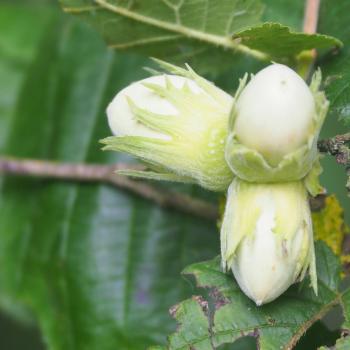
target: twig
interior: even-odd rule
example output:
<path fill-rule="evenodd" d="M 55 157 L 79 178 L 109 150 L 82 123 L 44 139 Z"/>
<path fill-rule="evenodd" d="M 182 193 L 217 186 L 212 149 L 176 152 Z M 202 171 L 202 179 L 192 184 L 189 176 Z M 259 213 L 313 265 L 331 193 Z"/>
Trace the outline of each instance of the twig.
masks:
<path fill-rule="evenodd" d="M 218 217 L 218 210 L 216 206 L 208 202 L 193 198 L 184 194 L 159 189 L 143 182 L 130 180 L 129 178 L 115 174 L 115 170 L 130 169 L 131 167 L 139 169 L 143 167 L 126 164 L 107 165 L 59 163 L 48 161 L 29 159 L 19 159 L 11 157 L 0 157 L 0 173 L 23 176 L 42 177 L 89 182 L 102 182 L 124 189 L 156 203 L 162 207 L 174 209 L 203 218 L 215 221 Z"/>
<path fill-rule="evenodd" d="M 12 157 L 0 157 L 0 174 L 52 178 L 85 182 L 100 182 L 109 184 L 119 188 L 124 189 L 156 203 L 162 207 L 175 209 L 180 211 L 211 220 L 217 220 L 219 216 L 218 208 L 214 205 L 208 202 L 194 198 L 190 196 L 176 192 L 168 191 L 154 187 L 144 182 L 132 180 L 126 177 L 115 174 L 115 171 L 125 169 L 132 169 L 142 170 L 143 166 L 119 163 L 114 165 L 82 164 L 62 163 L 49 161 L 30 159 L 20 159 Z M 350 138 L 349 134 L 335 136 L 335 139 L 324 140 L 319 142 L 319 147 L 321 152 L 327 152 L 337 156 L 340 160 L 339 152 L 343 149 L 340 146 L 346 143 Z M 324 194 L 310 200 L 311 209 L 318 211 L 324 206 Z"/>
<path fill-rule="evenodd" d="M 349 149 L 350 141 L 350 132 L 342 135 L 338 135 L 332 138 L 324 140 L 318 141 L 318 147 L 320 152 L 327 153 L 334 156 L 337 162 L 345 166 L 348 179 L 346 186 L 349 196 L 350 194 L 350 147 Z"/>
<path fill-rule="evenodd" d="M 116 170 L 131 169 L 143 170 L 143 166 L 120 163 L 113 165 L 83 164 L 61 163 L 43 160 L 29 159 L 20 159 L 12 157 L 0 157 L 0 174 L 52 178 L 85 182 L 99 182 L 106 183 L 131 192 L 156 203 L 162 207 L 175 209 L 187 213 L 203 218 L 216 221 L 219 217 L 218 207 L 208 202 L 194 198 L 185 194 L 165 190 L 154 187 L 144 182 L 132 180 L 126 177 L 115 174 Z M 328 153 L 335 156 L 338 163 L 343 164 L 347 167 L 348 174 L 350 171 L 350 151 L 347 145 L 350 141 L 350 133 L 342 135 L 338 135 L 333 138 L 319 141 L 318 146 L 320 152 Z M 310 200 L 311 209 L 316 211 L 321 209 L 324 205 L 325 196 L 321 195 L 311 199 Z M 349 191 L 350 185 L 350 179 L 347 186 Z"/>
<path fill-rule="evenodd" d="M 350 151 L 348 146 L 346 145 L 350 143 L 350 132 L 342 135 L 336 135 L 335 137 L 318 141 L 318 147 L 319 151 L 324 153 L 328 153 L 336 157 L 336 161 L 340 164 L 349 165 L 350 161 Z"/>
<path fill-rule="evenodd" d="M 0 157 L 0 172 L 6 174 L 25 175 L 37 177 L 46 177 L 64 179 L 68 179 L 83 181 L 101 181 L 101 180 L 109 182 L 114 177 L 113 173 L 119 170 L 129 169 L 131 168 L 137 170 L 143 170 L 144 166 L 120 163 L 113 165 L 93 165 L 65 163 L 33 159 L 21 159 L 13 157 Z"/>

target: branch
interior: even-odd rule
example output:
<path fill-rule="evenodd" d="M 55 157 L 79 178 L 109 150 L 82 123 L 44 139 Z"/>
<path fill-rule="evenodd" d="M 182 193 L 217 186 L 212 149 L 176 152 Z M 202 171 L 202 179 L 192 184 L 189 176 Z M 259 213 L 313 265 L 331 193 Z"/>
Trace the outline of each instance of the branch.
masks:
<path fill-rule="evenodd" d="M 174 209 L 203 218 L 216 221 L 219 217 L 219 212 L 216 206 L 208 202 L 194 198 L 188 195 L 157 188 L 143 182 L 131 180 L 127 177 L 115 174 L 116 170 L 130 169 L 143 170 L 144 166 L 119 163 L 114 165 L 83 164 L 61 163 L 31 159 L 20 159 L 12 157 L 0 157 L 0 174 L 59 179 L 68 181 L 70 180 L 84 182 L 99 182 L 108 184 L 131 192 L 156 203 L 161 207 Z M 325 196 L 321 195 L 310 199 L 310 203 L 312 210 L 318 210 L 323 209 Z M 320 141 L 323 147 L 331 144 L 330 140 Z M 346 135 L 336 137 L 339 139 L 344 138 Z"/>
<path fill-rule="evenodd" d="M 115 174 L 116 170 L 130 169 L 143 170 L 144 166 L 119 163 L 114 165 L 81 164 L 63 163 L 31 159 L 20 159 L 12 157 L 0 157 L 0 174 L 26 176 L 52 178 L 85 182 L 99 182 L 106 183 L 119 188 L 127 190 L 142 197 L 152 201 L 162 207 L 174 209 L 203 218 L 216 221 L 219 217 L 219 213 L 216 206 L 208 202 L 193 198 L 185 194 L 160 189 L 140 181 L 135 181 L 123 176 Z M 342 135 L 338 135 L 333 138 L 319 141 L 318 146 L 320 152 L 328 153 L 336 157 L 337 162 L 346 166 L 347 172 L 349 177 L 347 188 L 350 192 L 350 151 L 347 145 L 350 141 L 350 133 Z M 311 209 L 316 211 L 321 209 L 324 205 L 325 196 L 321 195 L 311 199 L 310 200 Z"/>
<path fill-rule="evenodd" d="M 318 147 L 320 152 L 327 153 L 335 157 L 338 164 L 344 165 L 346 169 L 346 173 L 348 178 L 346 186 L 349 196 L 350 194 L 350 147 L 349 149 L 350 141 L 350 132 L 342 135 L 338 135 L 332 138 L 324 140 L 318 141 Z"/>
<path fill-rule="evenodd" d="M 320 152 L 327 153 L 336 157 L 336 161 L 340 164 L 345 165 L 350 165 L 350 150 L 348 146 L 350 143 L 350 132 L 342 135 L 336 135 L 335 137 L 323 140 L 318 141 L 318 148 Z"/>
<path fill-rule="evenodd" d="M 203 218 L 215 221 L 218 217 L 218 210 L 216 206 L 208 202 L 193 198 L 184 194 L 159 189 L 140 181 L 133 181 L 126 177 L 115 174 L 116 170 L 128 169 L 132 168 L 139 170 L 144 168 L 127 164 L 105 165 L 89 164 L 91 165 L 82 164 L 60 163 L 30 159 L 23 159 L 0 157 L 0 174 L 39 177 L 43 177 L 86 182 L 102 182 L 131 192 L 154 202 L 162 207 L 174 209 Z"/>

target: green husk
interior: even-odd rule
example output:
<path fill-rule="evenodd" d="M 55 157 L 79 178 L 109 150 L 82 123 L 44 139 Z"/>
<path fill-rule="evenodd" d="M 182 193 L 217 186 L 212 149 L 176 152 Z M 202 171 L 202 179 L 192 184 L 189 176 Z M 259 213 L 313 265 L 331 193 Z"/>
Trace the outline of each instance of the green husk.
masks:
<path fill-rule="evenodd" d="M 193 92 L 186 82 L 180 89 L 174 85 L 169 77 L 165 76 L 166 86 L 146 82 L 142 83 L 155 94 L 165 99 L 173 105 L 178 113 L 174 115 L 157 114 L 139 107 L 132 98 L 128 98 L 129 106 L 138 122 L 153 130 L 169 137 L 167 140 L 140 136 L 117 136 L 109 137 L 101 141 L 105 145 L 104 150 L 110 150 L 124 152 L 135 156 L 144 162 L 152 171 L 123 171 L 122 174 L 135 177 L 157 180 L 175 181 L 196 183 L 207 189 L 215 191 L 226 191 L 233 178 L 232 172 L 225 161 L 225 145 L 227 137 L 227 125 L 232 102 L 228 95 L 203 78 L 196 74 L 189 66 L 185 69 L 157 60 L 158 64 L 169 72 L 191 79 L 201 88 L 202 92 Z"/>
<path fill-rule="evenodd" d="M 225 156 L 226 160 L 234 174 L 245 181 L 259 183 L 259 182 L 270 183 L 278 182 L 297 181 L 305 178 L 315 166 L 316 170 L 312 172 L 313 176 L 320 170 L 318 163 L 319 154 L 317 148 L 317 142 L 320 130 L 322 126 L 328 110 L 329 103 L 325 96 L 324 92 L 320 91 L 321 77 L 321 72 L 319 70 L 315 72 L 310 85 L 310 89 L 314 97 L 316 109 L 310 134 L 306 143 L 296 150 L 284 156 L 282 160 L 276 165 L 271 165 L 259 152 L 240 143 L 234 131 L 234 124 L 237 114 L 235 104 L 233 105 L 230 116 L 229 127 L 229 133 L 225 151 Z M 316 193 L 321 189 L 316 185 L 311 185 L 311 182 L 315 182 L 314 178 L 310 183 L 311 177 L 307 181 L 309 189 L 312 193 Z M 235 100 L 237 100 L 246 83 L 246 77 L 241 82 Z"/>

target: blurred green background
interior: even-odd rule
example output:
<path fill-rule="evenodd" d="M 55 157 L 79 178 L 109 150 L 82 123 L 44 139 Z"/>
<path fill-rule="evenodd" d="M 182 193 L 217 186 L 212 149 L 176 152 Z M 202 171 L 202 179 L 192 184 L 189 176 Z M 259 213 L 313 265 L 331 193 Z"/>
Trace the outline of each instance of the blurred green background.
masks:
<path fill-rule="evenodd" d="M 84 23 L 62 13 L 56 1 L 31 0 L 1 1 L 0 3 L 0 152 L 12 155 L 45 157 L 50 153 L 54 159 L 112 162 L 117 159 L 113 156 L 99 156 L 99 146 L 97 140 L 108 133 L 103 110 L 106 103 L 119 89 L 133 81 L 147 75 L 141 68 L 150 62 L 141 57 L 128 54 L 114 53 L 106 48 L 102 39 Z M 30 310 L 15 309 L 13 302 L 3 297 L 1 303 L 3 311 L 0 315 L 0 348 L 5 350 L 30 349 L 40 350 L 44 348 L 40 333 L 31 317 Z M 218 239 L 212 234 L 216 227 L 188 219 L 188 227 L 198 226 L 198 233 L 204 225 L 206 229 L 202 236 L 195 234 L 193 238 L 181 236 L 187 242 L 181 253 L 188 256 L 177 262 L 174 267 L 157 273 L 172 274 L 174 279 L 179 278 L 178 273 L 188 263 L 212 257 L 213 252 L 218 251 Z M 322 183 L 330 193 L 336 193 L 345 211 L 347 223 L 350 218 L 350 204 L 344 190 L 345 178 L 344 170 L 330 157 L 324 157 L 322 162 L 325 170 L 322 176 Z M 97 120 L 81 119 L 70 129 L 60 118 L 66 119 L 66 124 L 77 115 L 89 114 L 89 104 L 81 110 L 73 104 L 63 104 L 76 93 L 81 103 L 85 103 L 89 95 L 93 96 L 101 91 L 98 84 L 105 84 L 104 80 L 109 81 L 107 89 L 98 105 Z M 234 92 L 238 79 L 243 73 L 243 67 L 254 72 L 260 69 L 261 65 L 249 60 L 236 64 L 232 70 L 224 73 L 217 77 L 210 76 L 216 83 L 229 91 Z M 174 328 L 174 321 L 167 321 L 166 307 L 186 296 L 192 289 L 186 281 L 180 280 L 177 292 L 167 294 L 167 298 L 158 311 L 164 315 L 165 330 Z M 293 3 L 293 16 L 288 16 L 288 8 L 283 10 L 279 20 L 294 27 L 300 27 L 304 2 L 298 0 Z M 344 125 L 334 118 L 328 118 L 322 132 L 322 138 L 344 132 Z M 13 221 L 24 214 L 15 206 L 2 207 L 3 216 L 11 212 Z M 8 188 L 25 188 L 26 183 L 22 181 L 6 182 L 1 181 L 5 195 Z M 138 215 L 146 217 L 149 204 L 145 202 L 136 203 Z M 83 144 L 89 149 L 90 155 L 81 157 L 74 152 Z M 88 123 L 99 123 L 99 128 L 91 129 L 89 135 L 84 135 L 80 128 L 89 128 Z M 75 90 L 70 92 L 70 85 L 72 81 L 90 85 Z M 39 117 L 40 107 L 47 118 L 52 118 L 52 123 L 45 124 Z M 30 182 L 28 196 L 34 186 L 51 186 L 46 182 Z M 43 140 L 34 132 L 27 132 L 31 128 L 40 130 Z M 197 195 L 208 196 L 197 189 L 191 189 Z M 11 194 L 1 196 L 1 202 L 8 198 L 13 199 Z M 76 52 L 68 51 L 69 45 L 76 45 Z M 268 1 L 275 6 L 283 6 L 280 2 Z M 266 20 L 276 15 L 267 11 Z M 56 103 L 48 104 L 48 98 L 57 99 Z M 23 292 L 22 301 L 31 298 Z M 19 322 L 11 315 L 15 315 L 26 322 Z M 36 221 L 46 221 L 40 216 L 36 215 Z M 175 216 L 170 220 L 177 222 L 182 219 Z M 169 233 L 171 238 L 177 240 L 177 234 Z M 164 329 L 155 337 L 162 339 Z M 140 332 L 140 342 L 147 336 Z M 38 260 L 45 261 L 46 256 L 38 256 Z M 138 320 L 128 320 L 125 327 L 132 323 Z M 41 88 L 34 90 L 30 89 L 36 84 Z M 30 100 L 42 102 L 34 106 Z M 44 198 L 41 203 L 45 205 L 45 194 L 39 195 Z M 57 106 L 57 111 L 50 110 L 51 106 Z M 49 216 L 55 217 L 56 213 L 50 211 Z M 156 208 L 152 208 L 156 215 L 160 215 Z M 49 220 L 45 224 L 49 231 L 50 225 Z M 154 323 L 155 328 L 162 319 Z M 61 145 L 55 150 L 55 143 Z M 5 229 L 6 225 L 2 223 L 1 229 Z M 160 240 L 157 235 L 152 240 Z M 235 349 L 241 348 L 237 342 Z M 104 196 L 102 200 L 106 201 L 108 196 Z M 197 246 L 198 238 L 202 243 Z M 90 191 L 89 187 L 81 191 Z M 83 219 L 78 225 L 84 225 Z M 95 64 L 95 71 L 90 70 Z M 73 67 L 80 67 L 76 72 Z M 54 317 L 61 317 L 58 312 Z M 118 160 L 125 159 L 121 155 Z M 46 215 L 44 207 L 42 215 Z M 30 254 L 38 254 L 33 250 Z M 89 76 L 85 81 L 83 76 Z M 167 225 L 161 222 L 157 225 Z M 65 63 L 61 64 L 64 57 Z"/>

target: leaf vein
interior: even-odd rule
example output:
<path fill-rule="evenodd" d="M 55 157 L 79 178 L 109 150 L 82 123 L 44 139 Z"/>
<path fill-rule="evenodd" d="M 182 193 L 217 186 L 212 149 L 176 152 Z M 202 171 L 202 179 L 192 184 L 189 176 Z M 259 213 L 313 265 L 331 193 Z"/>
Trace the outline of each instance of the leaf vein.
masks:
<path fill-rule="evenodd" d="M 113 44 L 109 45 L 110 48 L 117 49 L 129 49 L 129 48 L 141 46 L 150 44 L 155 43 L 170 41 L 179 39 L 183 36 L 179 35 L 174 34 L 176 35 L 168 35 L 150 38 L 131 41 L 129 41 L 125 43 Z"/>

